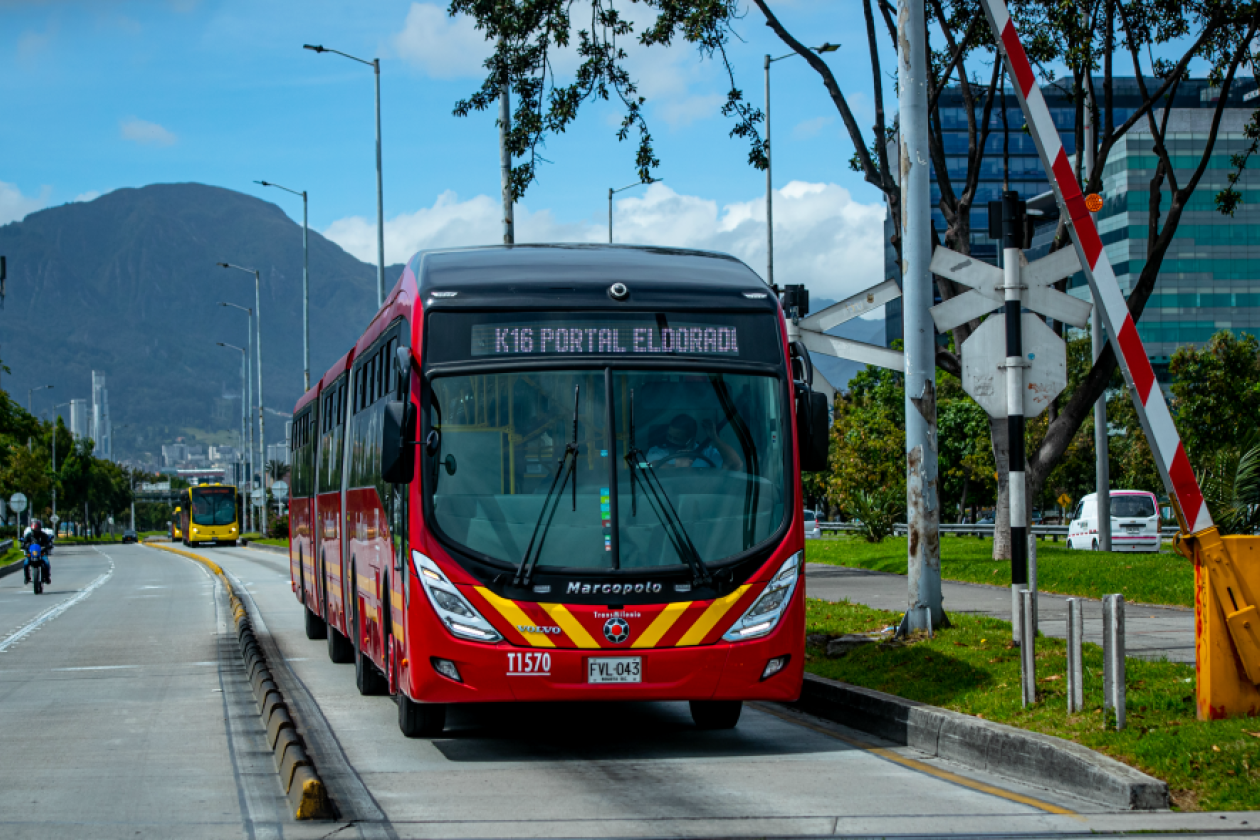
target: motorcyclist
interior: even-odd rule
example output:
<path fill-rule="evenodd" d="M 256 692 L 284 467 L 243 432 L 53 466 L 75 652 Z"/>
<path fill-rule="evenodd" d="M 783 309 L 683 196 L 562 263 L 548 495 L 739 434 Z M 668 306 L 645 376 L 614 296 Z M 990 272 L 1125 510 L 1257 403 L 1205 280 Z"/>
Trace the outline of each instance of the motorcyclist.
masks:
<path fill-rule="evenodd" d="M 34 520 L 23 536 L 22 544 L 24 552 L 28 555 L 24 561 L 24 576 L 26 585 L 30 583 L 29 556 L 29 547 L 37 542 L 43 550 L 44 557 L 43 572 L 43 581 L 46 585 L 51 583 L 50 574 L 50 553 L 53 540 L 51 534 L 43 530 L 41 520 Z"/>

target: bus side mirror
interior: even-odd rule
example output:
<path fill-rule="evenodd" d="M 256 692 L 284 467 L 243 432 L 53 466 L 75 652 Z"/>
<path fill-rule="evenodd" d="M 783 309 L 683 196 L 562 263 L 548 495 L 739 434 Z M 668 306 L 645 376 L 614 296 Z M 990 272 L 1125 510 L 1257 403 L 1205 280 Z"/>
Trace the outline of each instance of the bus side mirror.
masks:
<path fill-rule="evenodd" d="M 797 427 L 800 463 L 800 470 L 807 472 L 825 471 L 828 467 L 830 436 L 829 412 L 826 395 L 800 387 L 798 393 Z"/>
<path fill-rule="evenodd" d="M 381 455 L 382 477 L 387 482 L 397 484 L 408 484 L 413 480 L 415 465 L 414 461 L 415 445 L 416 413 L 413 404 L 409 401 L 389 401 L 385 406 L 382 425 Z"/>

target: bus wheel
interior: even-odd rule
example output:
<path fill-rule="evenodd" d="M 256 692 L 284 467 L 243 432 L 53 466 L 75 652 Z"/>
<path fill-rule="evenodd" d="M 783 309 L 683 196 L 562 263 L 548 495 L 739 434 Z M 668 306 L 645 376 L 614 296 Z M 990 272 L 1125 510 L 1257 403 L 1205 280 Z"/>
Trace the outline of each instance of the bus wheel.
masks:
<path fill-rule="evenodd" d="M 333 663 L 346 664 L 354 661 L 354 651 L 349 639 L 332 625 L 326 623 L 327 631 L 327 645 L 329 658 Z"/>
<path fill-rule="evenodd" d="M 356 686 L 360 694 L 364 696 L 384 695 L 387 691 L 387 684 L 383 675 L 363 651 L 360 637 L 358 621 L 358 611 L 356 607 L 352 629 L 355 639 L 351 642 L 354 646 L 355 676 Z"/>
<path fill-rule="evenodd" d="M 316 640 L 323 639 L 327 636 L 328 626 L 324 619 L 320 618 L 309 606 L 305 606 L 305 631 L 307 639 Z"/>
<path fill-rule="evenodd" d="M 731 729 L 737 725 L 742 711 L 742 701 L 690 701 L 690 709 L 693 720 L 698 728 L 706 730 Z"/>
<path fill-rule="evenodd" d="M 397 696 L 399 728 L 407 738 L 430 737 L 439 736 L 445 727 L 446 709 L 444 704 L 419 704 L 400 692 Z"/>

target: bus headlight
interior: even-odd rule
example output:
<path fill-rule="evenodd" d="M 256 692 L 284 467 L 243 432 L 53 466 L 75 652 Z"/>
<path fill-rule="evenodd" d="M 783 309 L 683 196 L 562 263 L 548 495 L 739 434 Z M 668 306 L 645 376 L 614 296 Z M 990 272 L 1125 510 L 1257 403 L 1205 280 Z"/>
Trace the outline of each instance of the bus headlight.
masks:
<path fill-rule="evenodd" d="M 458 638 L 487 643 L 495 643 L 503 639 L 496 629 L 468 602 L 431 559 L 413 549 L 411 554 L 415 571 L 430 602 L 445 626 Z"/>
<path fill-rule="evenodd" d="M 724 641 L 734 642 L 759 638 L 767 635 L 775 629 L 790 601 L 801 572 L 802 553 L 798 552 L 786 560 L 755 602 L 732 626 L 722 637 Z"/>

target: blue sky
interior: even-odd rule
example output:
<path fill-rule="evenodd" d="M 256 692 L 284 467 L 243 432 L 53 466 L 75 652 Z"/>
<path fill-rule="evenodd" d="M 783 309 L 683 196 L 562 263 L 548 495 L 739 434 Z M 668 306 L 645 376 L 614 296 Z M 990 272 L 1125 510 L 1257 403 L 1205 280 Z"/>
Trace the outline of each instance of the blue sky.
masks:
<path fill-rule="evenodd" d="M 382 62 L 385 210 L 391 263 L 418 247 L 494 240 L 499 176 L 494 115 L 451 116 L 454 101 L 476 88 L 483 43 L 466 23 L 449 21 L 442 5 L 382 0 L 372 2 L 195 0 L 0 2 L 0 86 L 5 116 L 0 139 L 0 223 L 35 209 L 154 182 L 199 181 L 253 193 L 278 204 L 300 222 L 300 199 L 250 183 L 260 178 L 311 191 L 311 224 L 362 257 L 372 259 L 375 218 L 372 71 L 340 57 L 301 49 L 309 41 Z M 722 68 L 681 46 L 636 52 L 630 65 L 651 100 L 648 114 L 661 159 L 663 184 L 618 195 L 619 241 L 663 241 L 731 250 L 763 270 L 764 175 L 748 167 L 743 142 L 726 137 L 731 124 L 717 112 L 725 90 Z M 810 230 L 782 230 L 777 271 L 799 274 L 829 296 L 879 282 L 881 196 L 847 168 L 852 148 L 817 76 L 796 58 L 774 64 L 775 185 L 777 229 L 797 218 Z M 552 139 L 543 153 L 550 161 L 520 207 L 520 239 L 597 239 L 606 235 L 606 190 L 636 181 L 633 143 L 615 140 L 617 109 L 597 104 L 566 135 Z M 784 22 L 805 40 L 846 45 L 827 57 L 842 80 L 852 80 L 851 101 L 860 123 L 872 123 L 869 68 L 860 5 L 794 1 L 777 7 Z M 761 55 L 787 52 L 752 9 L 730 51 L 741 87 L 759 106 L 763 97 Z"/>

